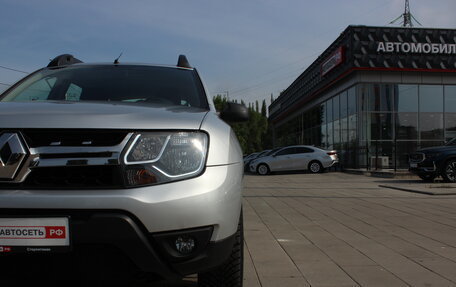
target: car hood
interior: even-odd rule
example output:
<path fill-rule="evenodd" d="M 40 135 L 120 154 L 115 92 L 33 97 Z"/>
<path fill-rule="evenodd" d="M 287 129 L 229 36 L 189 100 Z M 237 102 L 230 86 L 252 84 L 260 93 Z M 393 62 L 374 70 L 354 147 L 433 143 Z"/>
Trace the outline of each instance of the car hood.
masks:
<path fill-rule="evenodd" d="M 19 128 L 79 128 L 102 129 L 199 129 L 204 118 L 208 111 L 201 109 L 178 106 L 171 106 L 169 107 L 145 104 L 104 103 L 72 102 L 0 102 L 0 128 L 6 128 L 10 129 Z"/>
<path fill-rule="evenodd" d="M 437 146 L 433 147 L 423 148 L 417 151 L 418 152 L 428 153 L 437 152 L 441 152 L 449 150 L 456 150 L 456 146 Z"/>

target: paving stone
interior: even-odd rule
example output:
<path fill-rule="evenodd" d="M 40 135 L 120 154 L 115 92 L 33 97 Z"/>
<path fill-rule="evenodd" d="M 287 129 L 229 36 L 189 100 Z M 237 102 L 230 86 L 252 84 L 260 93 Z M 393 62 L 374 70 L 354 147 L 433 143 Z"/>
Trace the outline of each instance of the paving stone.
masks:
<path fill-rule="evenodd" d="M 308 260 L 307 261 L 297 262 L 299 269 L 302 273 L 308 282 L 313 286 L 359 286 L 359 284 L 352 279 L 348 274 L 331 260 L 312 261 Z"/>
<path fill-rule="evenodd" d="M 383 268 L 379 266 L 345 266 L 344 268 L 347 273 L 351 276 L 362 286 L 367 286 L 372 287 L 379 286 L 377 287 L 387 286 L 391 287 L 400 286 L 408 286 L 406 283 Z"/>
<path fill-rule="evenodd" d="M 243 269 L 244 274 L 244 278 L 243 278 L 245 287 L 246 286 L 253 287 L 261 287 L 257 274 L 255 267 L 251 258 L 250 253 L 245 243 L 244 245 L 244 271 Z"/>
<path fill-rule="evenodd" d="M 456 202 L 456 195 L 437 199 L 429 195 L 410 193 L 377 187 L 389 180 L 339 173 L 308 174 L 299 173 L 267 176 L 245 176 L 245 229 L 247 249 L 252 260 L 246 259 L 246 286 L 329 286 L 456 286 Z"/>
<path fill-rule="evenodd" d="M 261 280 L 261 286 L 264 287 L 303 287 L 312 286 L 302 277 L 296 278 L 284 277 L 266 277 Z"/>

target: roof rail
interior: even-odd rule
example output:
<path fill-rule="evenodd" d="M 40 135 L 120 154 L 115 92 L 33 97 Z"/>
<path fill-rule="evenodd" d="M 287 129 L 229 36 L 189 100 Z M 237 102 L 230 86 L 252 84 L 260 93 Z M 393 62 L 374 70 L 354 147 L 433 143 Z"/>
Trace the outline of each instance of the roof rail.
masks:
<path fill-rule="evenodd" d="M 54 58 L 47 66 L 48 67 L 54 67 L 70 65 L 77 63 L 82 63 L 82 61 L 81 61 L 73 56 L 74 55 L 67 54 L 63 54 Z"/>
<path fill-rule="evenodd" d="M 192 68 L 189 63 L 185 55 L 179 55 L 177 66 L 178 67 L 188 68 Z"/>

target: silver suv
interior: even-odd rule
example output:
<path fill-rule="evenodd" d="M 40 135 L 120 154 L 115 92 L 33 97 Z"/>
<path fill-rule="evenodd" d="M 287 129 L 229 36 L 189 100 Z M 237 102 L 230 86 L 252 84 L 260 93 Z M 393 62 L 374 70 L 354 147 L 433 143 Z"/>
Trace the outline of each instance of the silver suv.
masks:
<path fill-rule="evenodd" d="M 234 132 L 220 117 L 226 120 L 245 120 L 249 112 L 242 106 L 230 103 L 219 117 L 195 69 L 191 68 L 184 56 L 180 56 L 177 67 L 139 64 L 85 64 L 69 54 L 56 57 L 47 67 L 31 74 L 0 95 L 0 265 L 4 274 L 25 276 L 24 269 L 17 265 L 34 264 L 33 269 L 52 269 L 51 278 L 57 278 L 59 274 L 74 275 L 75 279 L 119 282 L 133 277 L 172 280 L 197 272 L 199 286 L 242 286 L 243 240 L 241 198 L 243 171 L 242 153 Z M 75 262 L 81 263 L 75 270 Z"/>

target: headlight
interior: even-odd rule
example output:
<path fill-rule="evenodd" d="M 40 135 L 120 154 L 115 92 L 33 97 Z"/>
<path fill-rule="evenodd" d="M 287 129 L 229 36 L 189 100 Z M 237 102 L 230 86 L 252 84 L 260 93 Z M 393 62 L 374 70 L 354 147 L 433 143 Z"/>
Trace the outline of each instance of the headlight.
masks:
<path fill-rule="evenodd" d="M 124 163 L 126 166 L 126 181 L 129 186 L 135 186 L 146 185 L 169 182 L 199 175 L 203 171 L 207 153 L 208 141 L 208 137 L 205 133 L 199 132 L 152 132 L 150 133 L 138 133 L 133 136 L 133 140 L 124 156 Z"/>

